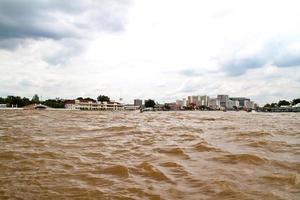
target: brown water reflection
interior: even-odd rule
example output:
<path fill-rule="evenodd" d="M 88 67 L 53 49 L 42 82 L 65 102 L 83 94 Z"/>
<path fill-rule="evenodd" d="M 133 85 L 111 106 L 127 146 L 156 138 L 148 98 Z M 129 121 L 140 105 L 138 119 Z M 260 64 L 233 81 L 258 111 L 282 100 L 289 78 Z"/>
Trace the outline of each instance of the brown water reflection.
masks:
<path fill-rule="evenodd" d="M 300 115 L 296 113 L 283 113 L 209 112 L 155 112 L 151 113 L 123 112 L 42 111 L 0 110 L 0 199 L 296 199 L 300 198 Z"/>

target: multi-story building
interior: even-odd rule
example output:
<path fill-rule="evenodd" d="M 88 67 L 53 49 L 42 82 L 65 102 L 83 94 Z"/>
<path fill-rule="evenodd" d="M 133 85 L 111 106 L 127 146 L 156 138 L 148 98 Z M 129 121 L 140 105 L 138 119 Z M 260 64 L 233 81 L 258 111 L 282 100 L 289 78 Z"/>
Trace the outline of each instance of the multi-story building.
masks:
<path fill-rule="evenodd" d="M 179 108 L 180 107 L 181 110 L 183 107 L 183 100 L 176 100 L 176 104 Z"/>
<path fill-rule="evenodd" d="M 66 100 L 65 103 L 65 107 L 66 109 L 77 110 L 122 110 L 124 109 L 123 105 L 117 102 L 98 102 L 94 100 Z"/>
<path fill-rule="evenodd" d="M 218 95 L 217 97 L 220 101 L 220 106 L 224 108 L 227 108 L 229 99 L 229 96 L 227 95 Z"/>
<path fill-rule="evenodd" d="M 192 96 L 192 103 L 196 105 L 197 106 L 199 106 L 199 101 L 198 96 Z"/>
<path fill-rule="evenodd" d="M 247 104 L 249 104 L 247 102 L 251 100 L 249 98 L 241 97 L 230 97 L 230 100 L 238 101 L 239 103 L 239 107 L 246 108 L 247 108 Z"/>
<path fill-rule="evenodd" d="M 209 107 L 212 109 L 216 110 L 220 109 L 220 100 L 217 98 L 210 98 L 209 101 Z"/>
<path fill-rule="evenodd" d="M 141 106 L 139 107 L 143 106 L 143 100 L 139 99 L 134 99 L 134 106 Z"/>
<path fill-rule="evenodd" d="M 189 104 L 193 103 L 193 101 L 192 96 L 188 96 L 187 99 L 187 105 L 189 105 Z"/>
<path fill-rule="evenodd" d="M 183 98 L 182 102 L 182 106 L 185 107 L 188 105 L 186 98 Z"/>
<path fill-rule="evenodd" d="M 245 104 L 244 108 L 249 109 L 255 109 L 255 105 L 254 101 L 245 101 Z"/>
<path fill-rule="evenodd" d="M 199 101 L 199 106 L 203 106 L 208 107 L 209 105 L 209 96 L 205 95 L 203 96 L 199 96 L 200 102 Z"/>
<path fill-rule="evenodd" d="M 206 106 L 206 108 L 209 104 L 209 96 L 205 95 L 203 96 L 199 96 L 199 95 L 197 96 L 188 96 L 188 104 L 194 104 L 198 107 L 199 106 Z"/>
<path fill-rule="evenodd" d="M 235 109 L 239 108 L 239 101 L 234 100 L 230 100 L 230 98 L 227 102 L 226 107 L 228 109 Z"/>

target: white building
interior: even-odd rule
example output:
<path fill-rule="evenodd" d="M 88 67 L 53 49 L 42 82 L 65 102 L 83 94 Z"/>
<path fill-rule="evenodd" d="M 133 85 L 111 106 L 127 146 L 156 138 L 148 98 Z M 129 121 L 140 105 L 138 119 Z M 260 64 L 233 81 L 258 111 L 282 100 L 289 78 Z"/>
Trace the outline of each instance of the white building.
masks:
<path fill-rule="evenodd" d="M 185 107 L 188 105 L 187 99 L 185 98 L 183 98 L 182 102 L 182 106 Z"/>
<path fill-rule="evenodd" d="M 176 100 L 176 104 L 179 108 L 180 107 L 181 110 L 183 107 L 183 100 Z"/>
<path fill-rule="evenodd" d="M 227 108 L 229 99 L 229 96 L 227 95 L 218 95 L 217 97 L 220 101 L 220 106 L 223 108 Z"/>
<path fill-rule="evenodd" d="M 300 103 L 296 103 L 298 104 L 291 106 L 295 108 L 300 107 Z"/>
<path fill-rule="evenodd" d="M 188 96 L 188 104 L 191 104 L 192 103 L 196 105 L 197 106 L 208 106 L 209 104 L 209 96 L 205 95 L 203 96 L 197 95 L 199 96 Z"/>
<path fill-rule="evenodd" d="M 124 110 L 132 111 L 137 110 L 141 109 L 139 108 L 141 107 L 137 105 L 137 106 L 133 104 L 127 104 L 125 105 L 124 106 Z"/>
<path fill-rule="evenodd" d="M 217 98 L 210 98 L 209 101 L 209 107 L 212 109 L 216 110 L 220 109 L 220 100 Z"/>
<path fill-rule="evenodd" d="M 196 104 L 194 105 L 199 106 L 200 102 L 200 96 L 188 96 L 188 104 Z"/>
<path fill-rule="evenodd" d="M 67 100 L 65 103 L 65 107 L 66 109 L 77 110 L 113 110 L 111 111 L 118 110 L 124 110 L 124 106 L 121 104 L 117 102 L 98 102 L 94 100 L 93 101 L 89 100 Z"/>
<path fill-rule="evenodd" d="M 204 106 L 208 107 L 209 105 L 209 96 L 205 95 L 203 96 L 199 96 L 200 102 L 199 101 L 199 106 Z"/>

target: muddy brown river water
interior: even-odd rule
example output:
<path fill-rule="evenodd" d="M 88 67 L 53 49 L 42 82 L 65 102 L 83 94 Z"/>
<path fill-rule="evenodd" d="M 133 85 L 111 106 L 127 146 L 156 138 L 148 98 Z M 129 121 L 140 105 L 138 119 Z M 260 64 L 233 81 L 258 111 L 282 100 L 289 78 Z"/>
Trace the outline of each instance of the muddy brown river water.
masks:
<path fill-rule="evenodd" d="M 74 111 L 42 111 L 0 110 L 0 199 L 162 199 L 273 199 L 282 199 L 295 200 L 300 199 L 300 113 L 257 113 L 235 112 L 149 112 L 145 113 L 131 112 L 96 112 Z"/>

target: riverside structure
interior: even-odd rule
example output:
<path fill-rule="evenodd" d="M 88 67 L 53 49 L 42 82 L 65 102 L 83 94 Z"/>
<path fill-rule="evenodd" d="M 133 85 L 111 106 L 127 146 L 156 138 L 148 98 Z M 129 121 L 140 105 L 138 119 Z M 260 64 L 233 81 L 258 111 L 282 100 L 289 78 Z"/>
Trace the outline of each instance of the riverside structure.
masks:
<path fill-rule="evenodd" d="M 231 97 L 228 95 L 224 94 L 220 94 L 215 98 L 210 98 L 209 96 L 205 95 L 200 96 L 200 95 L 192 96 L 188 96 L 186 101 L 186 97 L 182 100 L 178 100 L 176 101 L 177 105 L 183 109 L 185 108 L 183 107 L 190 107 L 197 108 L 201 107 L 203 108 L 207 108 L 211 110 L 231 110 L 242 109 L 244 110 L 255 109 L 257 106 L 254 101 L 251 101 L 250 98 L 242 97 Z"/>
<path fill-rule="evenodd" d="M 65 108 L 71 110 L 110 110 L 115 111 L 120 110 L 124 110 L 124 105 L 118 102 L 101 102 L 93 100 L 66 100 L 65 103 Z"/>

